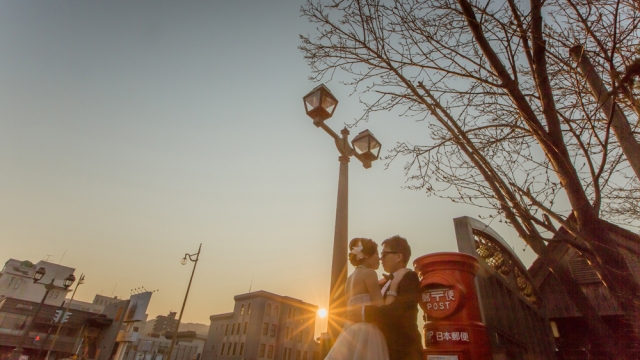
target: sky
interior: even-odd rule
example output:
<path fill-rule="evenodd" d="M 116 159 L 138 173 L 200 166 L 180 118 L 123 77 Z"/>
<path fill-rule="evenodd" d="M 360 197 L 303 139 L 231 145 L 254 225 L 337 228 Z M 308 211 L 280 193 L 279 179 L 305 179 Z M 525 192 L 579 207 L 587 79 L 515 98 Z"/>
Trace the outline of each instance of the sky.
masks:
<path fill-rule="evenodd" d="M 182 266 L 179 259 L 202 248 L 182 321 L 209 324 L 209 315 L 233 311 L 234 295 L 260 290 L 293 297 L 326 308 L 328 300 L 339 164 L 334 142 L 306 116 L 301 98 L 318 84 L 307 80 L 311 72 L 298 48 L 300 34 L 313 34 L 315 30 L 299 13 L 302 0 L 236 1 L 8 1 L 0 0 L 0 248 L 3 259 L 46 260 L 74 268 L 87 277 L 74 298 L 91 302 L 95 294 L 126 298 L 139 286 L 154 292 L 148 311 L 150 319 L 180 310 L 194 263 Z M 485 211 L 407 189 L 403 167 L 407 159 L 398 159 L 387 168 L 378 160 L 367 170 L 354 157 L 349 166 L 349 237 L 367 237 L 379 242 L 397 233 L 409 239 L 415 257 L 439 251 L 457 251 L 453 223 L 454 217 L 487 215 Z M 376 114 L 353 130 L 352 136 L 368 128 L 382 143 L 382 156 L 398 141 L 426 142 L 429 135 L 427 124 L 391 114 Z M 364 111 L 352 89 L 339 83 L 339 76 L 326 83 L 339 101 L 334 117 L 326 122 L 337 132 Z M 491 224 L 529 265 L 535 258 L 513 230 L 496 221 Z M 316 333 L 326 330 L 326 320 L 318 319 Z"/>

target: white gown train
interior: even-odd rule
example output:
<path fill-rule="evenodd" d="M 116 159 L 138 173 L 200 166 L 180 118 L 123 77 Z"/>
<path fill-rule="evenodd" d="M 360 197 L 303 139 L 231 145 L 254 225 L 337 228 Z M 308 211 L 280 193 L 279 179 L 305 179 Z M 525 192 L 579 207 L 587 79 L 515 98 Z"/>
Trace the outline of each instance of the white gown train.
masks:
<path fill-rule="evenodd" d="M 337 339 L 335 343 L 324 360 L 388 360 L 389 358 L 387 345 L 384 336 L 377 326 L 364 322 L 347 324 Z M 369 294 L 360 294 L 349 299 L 348 303 L 348 307 L 367 305 L 371 303 Z"/>

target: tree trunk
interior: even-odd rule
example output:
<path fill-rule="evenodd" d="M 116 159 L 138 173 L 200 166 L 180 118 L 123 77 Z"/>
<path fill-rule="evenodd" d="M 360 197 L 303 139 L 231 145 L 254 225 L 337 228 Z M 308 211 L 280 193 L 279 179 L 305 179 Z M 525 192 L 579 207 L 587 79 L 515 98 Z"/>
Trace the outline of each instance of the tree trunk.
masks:
<path fill-rule="evenodd" d="M 571 48 L 569 51 L 571 57 L 576 63 L 581 74 L 587 83 L 605 118 L 610 120 L 611 127 L 620 144 L 621 148 L 638 179 L 640 180 L 640 143 L 638 143 L 633 134 L 627 118 L 624 113 L 614 101 L 605 85 L 598 74 L 584 50 L 583 46 L 579 45 Z"/>

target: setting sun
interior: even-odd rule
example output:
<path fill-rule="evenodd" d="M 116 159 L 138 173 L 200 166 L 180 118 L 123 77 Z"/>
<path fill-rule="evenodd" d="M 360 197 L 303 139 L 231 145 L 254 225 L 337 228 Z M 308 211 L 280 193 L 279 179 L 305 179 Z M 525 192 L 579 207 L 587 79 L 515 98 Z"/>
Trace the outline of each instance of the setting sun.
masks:
<path fill-rule="evenodd" d="M 325 318 L 326 317 L 328 313 L 326 309 L 322 308 L 317 311 L 317 315 L 321 318 Z"/>

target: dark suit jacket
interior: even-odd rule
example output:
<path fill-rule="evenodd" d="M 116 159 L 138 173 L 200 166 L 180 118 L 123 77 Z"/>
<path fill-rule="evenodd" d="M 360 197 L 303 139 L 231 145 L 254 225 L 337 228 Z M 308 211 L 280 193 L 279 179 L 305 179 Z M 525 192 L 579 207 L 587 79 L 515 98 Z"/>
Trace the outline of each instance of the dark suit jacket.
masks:
<path fill-rule="evenodd" d="M 420 284 L 418 276 L 415 272 L 411 271 L 406 273 L 398 285 L 396 300 L 391 304 L 378 307 L 374 306 L 366 306 L 364 311 L 365 317 L 365 321 L 377 324 L 385 336 L 389 350 L 389 354 L 390 360 L 418 360 L 422 358 L 422 351 L 421 336 L 417 326 L 419 290 Z"/>

